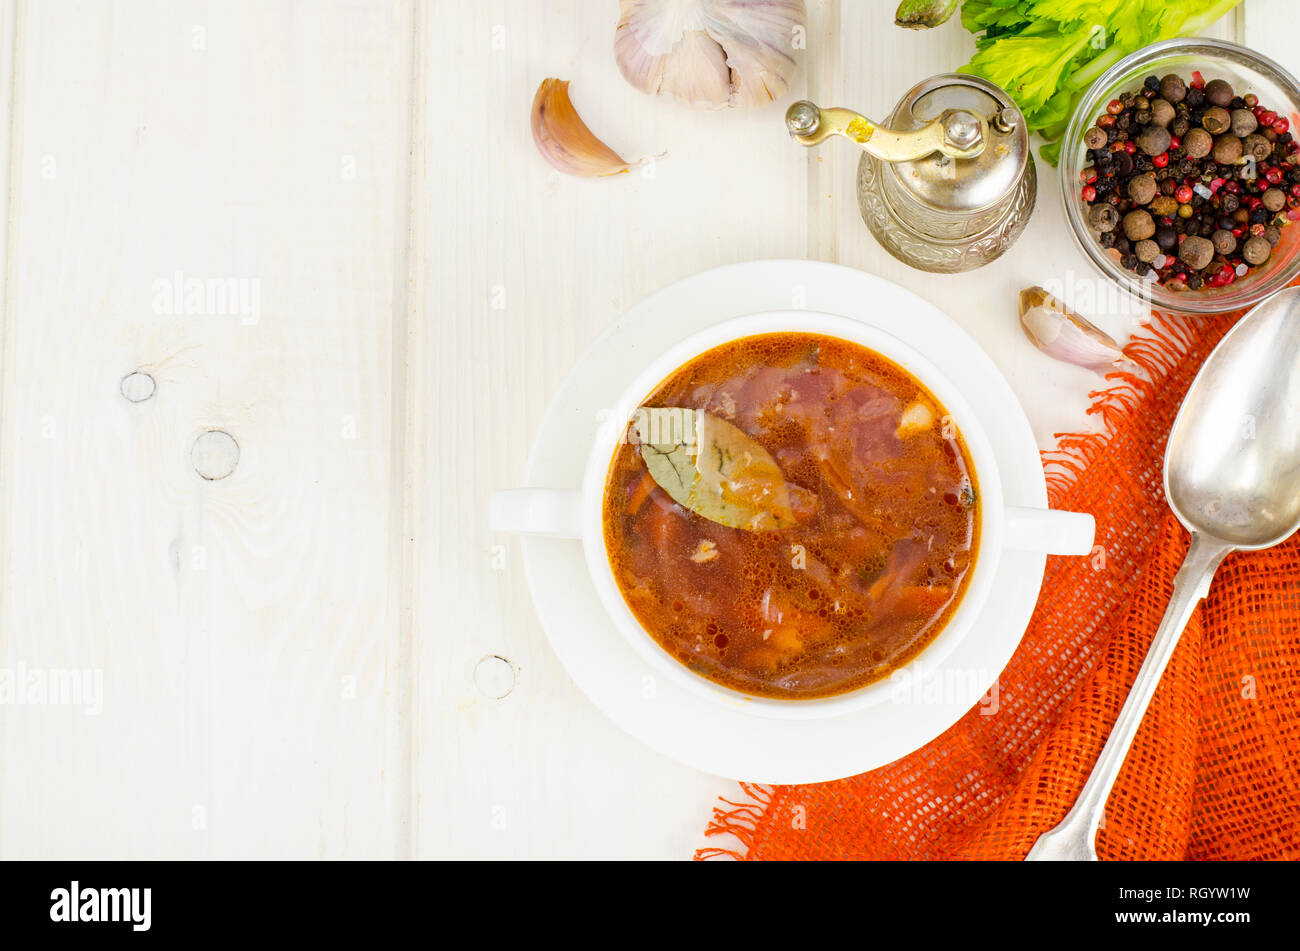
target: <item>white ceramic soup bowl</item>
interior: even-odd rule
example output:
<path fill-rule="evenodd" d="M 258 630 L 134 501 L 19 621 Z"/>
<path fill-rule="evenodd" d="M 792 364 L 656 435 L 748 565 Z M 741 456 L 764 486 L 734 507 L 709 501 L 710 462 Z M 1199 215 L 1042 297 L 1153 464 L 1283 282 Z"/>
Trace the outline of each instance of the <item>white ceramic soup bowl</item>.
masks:
<path fill-rule="evenodd" d="M 600 599 L 617 629 L 653 672 L 708 700 L 757 715 L 782 719 L 810 719 L 843 715 L 880 702 L 899 689 L 899 679 L 923 678 L 939 668 L 958 643 L 967 636 L 990 591 L 1003 548 L 1008 548 L 1062 555 L 1085 555 L 1092 551 L 1094 523 L 1091 515 L 1005 505 L 996 461 L 983 424 L 957 389 L 931 362 L 909 345 L 877 328 L 846 317 L 806 311 L 772 311 L 725 320 L 660 351 L 628 385 L 597 432 L 580 488 L 503 490 L 492 494 L 490 519 L 493 530 L 581 539 L 588 571 Z M 693 672 L 669 655 L 638 622 L 620 591 L 606 550 L 603 527 L 604 494 L 611 463 L 636 408 L 669 376 L 696 357 L 720 345 L 755 335 L 784 332 L 810 333 L 843 339 L 872 350 L 905 369 L 931 392 L 952 419 L 967 448 L 979 492 L 977 548 L 960 601 L 939 634 L 907 664 L 886 678 L 840 695 L 816 699 L 779 699 L 754 696 L 723 686 Z"/>

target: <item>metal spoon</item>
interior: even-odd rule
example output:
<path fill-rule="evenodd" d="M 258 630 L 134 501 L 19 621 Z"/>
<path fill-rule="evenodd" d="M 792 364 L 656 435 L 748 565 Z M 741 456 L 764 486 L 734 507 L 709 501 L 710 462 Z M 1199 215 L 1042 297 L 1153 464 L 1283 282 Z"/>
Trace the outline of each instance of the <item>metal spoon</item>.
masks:
<path fill-rule="evenodd" d="M 1164 464 L 1164 491 L 1174 513 L 1191 534 L 1190 549 L 1175 579 L 1170 603 L 1132 688 L 1088 780 L 1070 812 L 1057 827 L 1039 837 L 1026 860 L 1097 860 L 1094 841 L 1106 802 L 1166 666 L 1193 611 L 1208 592 L 1213 575 L 1226 555 L 1235 550 L 1258 550 L 1278 544 L 1300 528 L 1300 287 L 1285 289 L 1256 306 L 1223 339 L 1200 370 L 1181 407 L 1170 434 Z"/>

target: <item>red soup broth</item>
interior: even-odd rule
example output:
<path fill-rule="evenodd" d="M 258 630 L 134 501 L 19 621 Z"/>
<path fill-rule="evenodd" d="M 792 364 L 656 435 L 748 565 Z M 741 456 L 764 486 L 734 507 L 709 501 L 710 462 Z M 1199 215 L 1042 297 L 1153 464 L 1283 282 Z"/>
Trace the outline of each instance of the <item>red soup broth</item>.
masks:
<path fill-rule="evenodd" d="M 651 478 L 631 431 L 611 462 L 603 504 L 606 552 L 622 596 L 642 626 L 666 652 L 699 675 L 747 694 L 785 700 L 835 696 L 877 681 L 910 661 L 938 635 L 955 609 L 965 589 L 978 544 L 978 490 L 968 451 L 939 401 L 904 369 L 865 347 L 842 339 L 806 333 L 773 333 L 744 338 L 712 349 L 679 368 L 644 401 L 645 406 L 699 409 L 728 421 L 760 444 L 779 465 L 789 490 L 794 524 L 760 532 L 724 526 L 682 506 Z"/>

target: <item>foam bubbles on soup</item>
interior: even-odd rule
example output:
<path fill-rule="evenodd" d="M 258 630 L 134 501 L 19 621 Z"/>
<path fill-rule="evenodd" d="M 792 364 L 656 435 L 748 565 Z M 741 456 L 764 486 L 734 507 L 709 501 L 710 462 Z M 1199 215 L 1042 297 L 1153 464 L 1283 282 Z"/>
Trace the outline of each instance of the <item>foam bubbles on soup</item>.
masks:
<path fill-rule="evenodd" d="M 787 481 L 796 524 L 778 531 L 753 532 L 712 522 L 678 504 L 651 478 L 636 445 L 622 444 L 611 463 L 604 500 L 604 541 L 616 581 L 631 611 L 665 651 L 695 672 L 721 685 L 764 698 L 807 699 L 838 695 L 881 679 L 916 656 L 942 630 L 964 591 L 977 543 L 978 491 L 967 450 L 941 405 L 912 375 L 880 355 L 846 340 L 805 333 L 775 333 L 744 338 L 710 350 L 672 373 L 643 403 L 650 407 L 686 407 L 714 414 L 739 427 L 773 456 Z"/>

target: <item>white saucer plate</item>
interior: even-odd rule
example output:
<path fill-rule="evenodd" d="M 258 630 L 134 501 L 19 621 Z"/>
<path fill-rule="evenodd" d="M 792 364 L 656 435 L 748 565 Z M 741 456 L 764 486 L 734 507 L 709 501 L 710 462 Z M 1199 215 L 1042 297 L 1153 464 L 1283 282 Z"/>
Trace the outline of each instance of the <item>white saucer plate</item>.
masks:
<path fill-rule="evenodd" d="M 1043 554 L 1004 550 L 987 603 L 969 633 L 943 663 L 919 680 L 901 680 L 885 702 L 836 718 L 783 722 L 720 706 L 655 676 L 615 627 L 599 601 L 578 541 L 529 536 L 521 539 L 525 571 L 538 616 L 563 666 L 588 698 L 618 726 L 653 749 L 700 771 L 747 781 L 787 784 L 828 781 L 873 769 L 913 751 L 945 731 L 985 695 L 1015 651 L 1035 607 L 1046 562 Z M 766 310 L 800 308 L 852 317 L 883 329 L 918 349 L 958 386 L 983 421 L 1000 469 L 1006 504 L 1046 508 L 1047 496 L 1040 456 L 1027 420 L 1007 381 L 978 344 L 940 310 L 905 289 L 862 271 L 820 262 L 781 260 L 749 262 L 710 270 L 673 284 L 631 308 L 578 360 L 547 409 L 528 460 L 526 486 L 576 489 L 603 409 L 612 407 L 629 379 L 669 345 L 721 320 Z"/>

